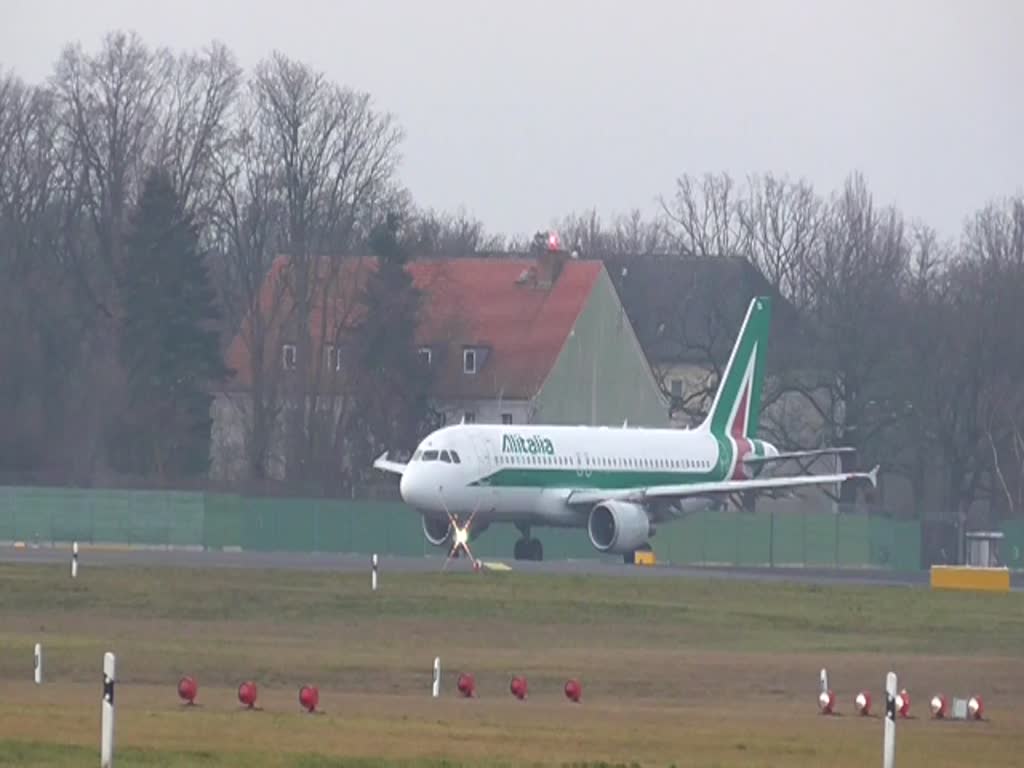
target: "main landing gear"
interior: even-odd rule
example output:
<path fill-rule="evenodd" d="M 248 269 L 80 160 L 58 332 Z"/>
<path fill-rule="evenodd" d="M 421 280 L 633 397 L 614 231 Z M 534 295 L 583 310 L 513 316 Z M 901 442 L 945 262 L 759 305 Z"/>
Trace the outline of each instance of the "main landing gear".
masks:
<path fill-rule="evenodd" d="M 513 553 L 515 560 L 539 561 L 543 561 L 543 549 L 542 542 L 538 539 L 530 537 L 530 531 L 529 526 L 516 526 L 523 536 L 515 542 Z"/>

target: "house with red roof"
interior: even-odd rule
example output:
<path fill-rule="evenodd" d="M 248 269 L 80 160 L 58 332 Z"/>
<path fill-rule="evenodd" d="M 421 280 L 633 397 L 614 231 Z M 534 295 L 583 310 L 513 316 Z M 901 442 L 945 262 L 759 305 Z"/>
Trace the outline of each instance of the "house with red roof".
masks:
<path fill-rule="evenodd" d="M 669 407 L 602 261 L 573 259 L 559 250 L 538 255 L 415 260 L 406 267 L 423 299 L 415 338 L 423 363 L 431 368 L 432 404 L 445 422 L 578 424 L 668 426 Z M 244 465 L 246 425 L 256 357 L 264 367 L 263 385 L 272 380 L 286 398 L 289 378 L 308 375 L 318 396 L 336 393 L 344 366 L 342 336 L 362 312 L 359 297 L 366 274 L 377 267 L 374 258 L 349 258 L 320 268 L 311 296 L 331 297 L 314 300 L 310 317 L 310 351 L 305 365 L 288 326 L 288 310 L 279 308 L 281 278 L 288 259 L 277 259 L 261 291 L 259 318 L 249 318 L 227 350 L 227 363 L 237 373 L 214 404 L 213 470 L 216 477 L 231 478 Z M 261 354 L 254 354 L 250 325 L 256 321 L 268 329 Z M 268 467 L 271 477 L 283 474 L 279 445 Z"/>

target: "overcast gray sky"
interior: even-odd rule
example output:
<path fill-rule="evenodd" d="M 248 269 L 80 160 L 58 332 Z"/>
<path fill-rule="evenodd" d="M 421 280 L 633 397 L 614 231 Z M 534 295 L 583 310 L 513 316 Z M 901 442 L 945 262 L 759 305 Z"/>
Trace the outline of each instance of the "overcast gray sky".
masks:
<path fill-rule="evenodd" d="M 421 205 L 445 209 L 466 208 L 495 232 L 530 234 L 563 214 L 595 206 L 605 215 L 637 208 L 653 212 L 659 194 L 670 194 L 678 174 L 727 171 L 737 177 L 769 171 L 807 178 L 823 191 L 835 189 L 850 170 L 862 170 L 880 202 L 893 204 L 952 236 L 966 216 L 992 198 L 1024 189 L 1024 6 L 1022 0 L 763 0 L 646 2 L 393 0 L 366 1 L 262 0 L 4 0 L 0 14 L 0 64 L 35 82 L 48 76 L 63 44 L 74 40 L 95 51 L 104 33 L 115 28 L 137 31 L 149 44 L 193 49 L 219 38 L 249 67 L 276 48 L 351 86 L 373 93 L 379 107 L 395 113 L 407 133 L 401 176 Z"/>

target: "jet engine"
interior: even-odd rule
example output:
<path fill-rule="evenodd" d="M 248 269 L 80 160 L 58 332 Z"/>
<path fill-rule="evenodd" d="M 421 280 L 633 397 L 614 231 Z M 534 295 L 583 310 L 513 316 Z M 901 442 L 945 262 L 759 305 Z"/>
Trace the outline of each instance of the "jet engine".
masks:
<path fill-rule="evenodd" d="M 630 553 L 647 543 L 652 533 L 652 528 L 646 511 L 638 504 L 616 501 L 607 501 L 595 505 L 589 514 L 588 523 L 588 534 L 593 545 L 599 552 L 618 554 Z"/>
<path fill-rule="evenodd" d="M 452 527 L 450 521 L 445 518 L 439 518 L 426 515 L 422 515 L 422 529 L 427 540 L 434 546 L 443 546 L 451 542 Z"/>

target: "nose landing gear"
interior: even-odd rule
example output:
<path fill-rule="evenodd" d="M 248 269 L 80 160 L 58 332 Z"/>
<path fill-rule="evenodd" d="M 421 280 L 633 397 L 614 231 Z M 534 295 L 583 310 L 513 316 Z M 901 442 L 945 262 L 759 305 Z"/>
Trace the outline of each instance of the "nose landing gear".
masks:
<path fill-rule="evenodd" d="M 452 547 L 441 570 L 445 570 L 452 559 L 459 557 L 460 551 L 464 551 L 467 556 L 470 560 L 474 569 L 478 571 L 480 567 L 479 561 L 474 557 L 469 547 L 470 527 L 475 516 L 476 512 L 474 512 L 464 526 L 461 526 L 457 517 L 449 512 L 448 516 L 452 526 Z"/>

